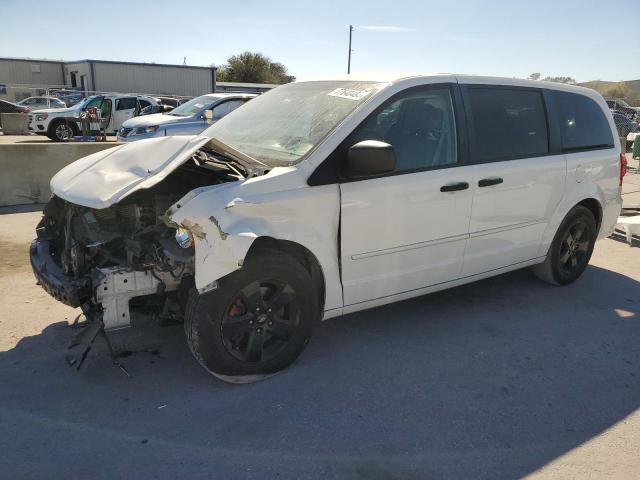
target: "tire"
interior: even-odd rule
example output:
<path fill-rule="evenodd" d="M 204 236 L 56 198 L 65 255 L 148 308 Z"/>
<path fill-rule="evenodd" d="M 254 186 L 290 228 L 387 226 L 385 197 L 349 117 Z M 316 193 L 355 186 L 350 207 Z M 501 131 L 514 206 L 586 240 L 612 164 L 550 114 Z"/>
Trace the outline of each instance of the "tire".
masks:
<path fill-rule="evenodd" d="M 320 319 L 318 294 L 308 271 L 292 257 L 278 250 L 261 249 L 245 260 L 243 267 L 218 281 L 218 289 L 199 295 L 194 288 L 190 294 L 185 315 L 184 326 L 188 345 L 194 356 L 205 369 L 221 379 L 235 383 L 245 383 L 258 380 L 286 368 L 302 353 L 312 334 L 314 327 Z"/>
<path fill-rule="evenodd" d="M 554 285 L 566 285 L 572 283 L 580 277 L 586 268 L 591 257 L 597 235 L 597 226 L 593 215 L 590 210 L 582 206 L 575 206 L 567 215 L 558 229 L 549 249 L 544 263 L 534 266 L 532 270 L 539 279 Z"/>
<path fill-rule="evenodd" d="M 56 120 L 51 123 L 48 130 L 47 137 L 54 141 L 58 142 L 67 141 L 74 135 L 78 133 L 76 128 L 72 124 L 68 124 L 63 120 Z M 63 130 L 70 130 L 70 135 L 64 136 L 62 133 Z"/>

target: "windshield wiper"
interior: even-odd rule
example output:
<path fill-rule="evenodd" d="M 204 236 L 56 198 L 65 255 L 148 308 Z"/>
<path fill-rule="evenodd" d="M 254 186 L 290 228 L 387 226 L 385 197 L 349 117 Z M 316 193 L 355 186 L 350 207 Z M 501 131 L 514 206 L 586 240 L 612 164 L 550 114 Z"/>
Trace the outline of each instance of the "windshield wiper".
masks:
<path fill-rule="evenodd" d="M 213 150 L 236 161 L 246 167 L 247 169 L 252 170 L 252 165 L 258 164 L 269 169 L 269 166 L 238 150 L 230 146 L 215 138 L 211 138 L 208 143 L 213 147 Z"/>

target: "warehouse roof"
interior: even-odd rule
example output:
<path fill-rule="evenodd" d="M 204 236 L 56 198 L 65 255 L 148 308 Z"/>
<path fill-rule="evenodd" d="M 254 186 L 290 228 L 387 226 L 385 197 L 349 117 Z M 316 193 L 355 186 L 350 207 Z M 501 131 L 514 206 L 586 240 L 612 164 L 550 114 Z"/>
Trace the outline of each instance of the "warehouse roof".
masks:
<path fill-rule="evenodd" d="M 109 64 L 123 64 L 141 66 L 172 67 L 203 69 L 209 70 L 215 67 L 198 66 L 192 65 L 170 64 L 143 62 L 121 61 L 106 60 L 86 59 L 77 60 L 73 61 L 45 59 L 22 57 L 0 57 L 0 60 L 36 62 L 59 63 L 63 64 L 82 63 L 87 62 Z"/>

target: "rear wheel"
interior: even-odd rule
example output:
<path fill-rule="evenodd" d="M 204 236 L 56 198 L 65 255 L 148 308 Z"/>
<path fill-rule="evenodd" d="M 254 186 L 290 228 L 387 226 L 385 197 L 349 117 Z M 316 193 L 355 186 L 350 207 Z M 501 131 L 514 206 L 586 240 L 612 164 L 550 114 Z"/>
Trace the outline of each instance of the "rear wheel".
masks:
<path fill-rule="evenodd" d="M 595 220 L 590 210 L 581 206 L 576 206 L 565 218 L 559 228 L 549 249 L 545 262 L 533 268 L 534 273 L 542 280 L 555 285 L 565 285 L 573 282 L 579 278 L 586 268 L 591 257 L 597 234 L 597 228 Z"/>
<path fill-rule="evenodd" d="M 257 252 L 246 260 L 243 267 L 220 280 L 216 290 L 200 295 L 193 290 L 190 296 L 185 317 L 185 332 L 190 349 L 201 365 L 211 373 L 227 381 L 238 383 L 256 380 L 284 369 L 298 357 L 308 343 L 314 327 L 320 317 L 318 295 L 308 271 L 292 257 L 276 250 L 265 249 Z"/>

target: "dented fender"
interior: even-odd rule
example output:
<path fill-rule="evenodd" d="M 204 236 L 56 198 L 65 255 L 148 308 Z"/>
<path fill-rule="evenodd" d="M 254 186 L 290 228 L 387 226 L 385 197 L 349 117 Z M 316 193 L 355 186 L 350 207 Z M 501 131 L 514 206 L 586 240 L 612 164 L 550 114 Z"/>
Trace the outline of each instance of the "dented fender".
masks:
<path fill-rule="evenodd" d="M 257 238 L 266 237 L 294 242 L 306 248 L 317 258 L 324 276 L 326 288 L 325 309 L 342 308 L 342 290 L 340 280 L 338 260 L 338 234 L 340 203 L 339 189 L 337 185 L 309 187 L 296 168 L 275 168 L 266 175 L 243 181 L 202 188 L 189 193 L 168 210 L 167 216 L 171 223 L 187 228 L 194 235 L 195 251 L 195 287 L 202 293 L 215 288 L 219 279 L 240 268 L 252 244 Z"/>

